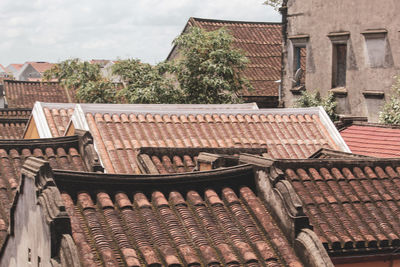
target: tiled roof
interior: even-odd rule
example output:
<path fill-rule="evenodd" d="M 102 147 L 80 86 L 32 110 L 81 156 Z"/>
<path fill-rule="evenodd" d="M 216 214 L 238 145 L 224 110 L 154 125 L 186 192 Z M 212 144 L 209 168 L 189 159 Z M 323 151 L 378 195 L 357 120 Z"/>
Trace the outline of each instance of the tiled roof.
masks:
<path fill-rule="evenodd" d="M 146 112 L 132 112 L 127 114 L 113 115 L 106 113 L 86 113 L 86 119 L 105 168 L 109 173 L 131 173 L 135 170 L 134 151 L 142 147 L 239 147 L 266 148 L 272 158 L 306 158 L 320 148 L 340 149 L 338 145 L 333 140 L 317 114 L 286 114 L 282 110 L 277 114 L 271 111 L 266 111 L 242 112 L 208 112 L 204 113 L 196 112 L 176 112 L 169 114 Z"/>
<path fill-rule="evenodd" d="M 132 176 L 89 174 L 56 171 L 54 177 L 71 220 L 72 236 L 77 246 L 80 259 L 84 266 L 120 265 L 135 266 L 213 266 L 299 266 L 303 265 L 261 199 L 255 191 L 252 166 L 241 166 L 223 170 L 172 176 Z"/>
<path fill-rule="evenodd" d="M 60 169 L 82 171 L 88 170 L 87 169 L 79 153 L 78 140 L 76 137 L 62 137 L 64 138 L 28 140 L 0 140 L 0 249 L 3 244 L 7 235 L 8 231 L 10 211 L 16 191 L 19 187 L 21 179 L 21 167 L 25 160 L 31 156 L 43 159 L 49 161 L 50 165 L 53 169 Z"/>
<path fill-rule="evenodd" d="M 52 136 L 53 137 L 59 137 L 64 136 L 64 134 L 67 128 L 69 122 L 74 110 L 73 105 L 69 106 L 71 107 L 59 108 L 54 108 L 44 107 L 43 110 L 45 116 L 49 126 Z"/>
<path fill-rule="evenodd" d="M 17 70 L 21 69 L 24 64 L 12 64 L 8 65 L 11 66 L 15 68 Z"/>
<path fill-rule="evenodd" d="M 104 167 L 108 173 L 138 173 L 139 167 L 136 160 L 137 150 L 143 147 L 202 148 L 266 148 L 270 157 L 275 158 L 306 158 L 319 149 L 326 148 L 348 151 L 346 146 L 336 129 L 325 113 L 321 108 L 292 109 L 249 109 L 239 105 L 142 105 L 76 104 L 71 118 L 72 126 L 76 129 L 90 131 L 93 136 L 95 145 Z M 42 137 L 49 137 L 56 136 L 54 128 L 66 127 L 58 122 L 52 127 L 51 117 L 39 116 L 44 107 L 51 109 L 67 108 L 62 104 L 36 103 L 34 110 L 33 117 L 44 130 L 38 134 Z"/>
<path fill-rule="evenodd" d="M 344 160 L 288 160 L 276 162 L 276 166 L 283 170 L 286 178 L 291 182 L 295 190 L 302 201 L 304 210 L 309 219 L 310 223 L 328 251 L 333 256 L 347 253 L 366 253 L 373 251 L 390 252 L 400 247 L 400 160 L 391 160 L 364 158 L 365 159 L 352 160 L 348 159 Z"/>
<path fill-rule="evenodd" d="M 4 109 L 0 109 L 0 118 L 3 119 L 29 119 L 29 118 L 31 114 L 31 108 L 2 108 Z"/>
<path fill-rule="evenodd" d="M 360 158 L 368 158 L 368 156 L 362 155 L 346 152 L 329 149 L 323 148 L 321 148 L 309 157 L 311 159 L 317 159 L 315 158 L 322 159 L 331 159 L 329 158 L 336 159 L 334 158 L 339 159 L 347 158 L 351 159 Z"/>
<path fill-rule="evenodd" d="M 4 92 L 6 97 L 7 103 L 9 108 L 32 108 L 36 101 L 44 101 L 58 103 L 66 103 L 74 101 L 74 96 L 72 93 L 68 93 L 59 83 L 53 82 L 32 82 L 20 81 L 4 80 Z"/>
<path fill-rule="evenodd" d="M 22 139 L 25 128 L 31 113 L 31 109 L 10 109 L 0 109 L 0 139 Z"/>
<path fill-rule="evenodd" d="M 398 127 L 376 124 L 371 124 L 355 123 L 340 131 L 340 133 L 352 152 L 359 154 L 376 157 L 382 157 L 386 158 L 393 157 L 400 157 L 400 127 Z"/>
<path fill-rule="evenodd" d="M 242 92 L 246 96 L 278 96 L 278 85 L 275 81 L 280 80 L 281 64 L 281 59 L 282 29 L 280 23 L 250 22 L 234 21 L 216 20 L 195 18 L 191 17 L 185 29 L 189 26 L 196 26 L 210 31 L 218 29 L 222 27 L 226 28 L 234 37 L 234 47 L 243 51 L 250 62 L 243 74 L 252 84 L 254 90 L 249 92 Z"/>
<path fill-rule="evenodd" d="M 51 69 L 55 64 L 47 62 L 26 62 L 29 64 L 36 70 L 40 73 L 42 74 L 43 73 L 47 70 Z"/>
<path fill-rule="evenodd" d="M 138 173 L 159 174 L 178 173 L 191 172 L 195 170 L 198 155 L 201 153 L 211 153 L 221 155 L 238 155 L 241 153 L 248 153 L 258 155 L 267 154 L 267 149 L 237 148 L 173 148 L 163 147 L 159 148 L 149 147 L 143 147 L 139 149 L 137 157 Z"/>
<path fill-rule="evenodd" d="M 26 126 L 26 122 L 22 122 L 18 121 L 14 122 L 9 120 L 5 121 L 1 119 L 0 120 L 0 139 L 22 139 L 24 131 Z"/>

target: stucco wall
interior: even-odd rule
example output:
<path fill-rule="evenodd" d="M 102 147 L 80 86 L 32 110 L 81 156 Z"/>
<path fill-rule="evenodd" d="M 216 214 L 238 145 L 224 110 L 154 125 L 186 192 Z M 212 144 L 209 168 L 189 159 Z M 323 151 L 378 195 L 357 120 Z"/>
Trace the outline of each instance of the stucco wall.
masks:
<path fill-rule="evenodd" d="M 24 178 L 23 189 L 22 193 L 19 198 L 14 215 L 14 222 L 15 222 L 13 234 L 6 244 L 4 254 L 1 260 L 0 266 L 3 267 L 39 266 L 44 267 L 45 266 L 51 266 L 50 261 L 51 257 L 50 238 L 50 234 L 48 225 L 45 221 L 41 211 L 41 207 L 37 204 L 36 191 L 33 178 Z M 28 258 L 29 248 L 30 250 L 30 264 Z M 40 265 L 38 264 L 39 256 L 40 258 Z"/>
<path fill-rule="evenodd" d="M 383 0 L 378 2 L 374 0 L 333 0 L 329 1 L 315 0 L 288 0 L 288 22 L 287 33 L 288 37 L 303 35 L 308 35 L 307 50 L 307 57 L 306 86 L 307 90 L 318 90 L 325 96 L 332 87 L 332 71 L 333 49 L 332 39 L 328 37 L 328 33 L 346 32 L 350 33 L 347 43 L 347 59 L 346 86 L 347 94 L 346 99 L 341 101 L 343 113 L 360 116 L 369 116 L 370 121 L 376 121 L 378 112 L 384 99 L 389 99 L 391 85 L 393 81 L 393 76 L 399 74 L 400 48 L 400 35 L 399 31 L 400 19 L 398 12 L 400 8 L 400 0 Z M 377 30 L 386 29 L 385 65 L 381 67 L 371 67 L 369 60 L 364 32 L 368 30 Z M 285 106 L 290 107 L 296 96 L 291 92 L 293 72 L 293 43 L 296 39 L 288 39 L 284 52 L 284 68 L 283 86 Z M 369 93 L 369 97 L 362 94 L 369 91 L 383 92 L 384 96 Z"/>

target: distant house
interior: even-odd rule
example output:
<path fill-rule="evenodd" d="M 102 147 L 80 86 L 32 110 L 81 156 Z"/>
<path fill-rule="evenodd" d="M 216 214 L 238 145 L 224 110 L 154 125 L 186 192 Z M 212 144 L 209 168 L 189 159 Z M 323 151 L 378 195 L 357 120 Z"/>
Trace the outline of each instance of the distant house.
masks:
<path fill-rule="evenodd" d="M 53 63 L 43 62 L 26 62 L 19 70 L 15 75 L 15 79 L 17 80 L 24 81 L 41 81 L 44 73 L 47 70 L 51 69 L 54 65 Z"/>
<path fill-rule="evenodd" d="M 17 74 L 24 64 L 9 64 L 6 68 L 9 73 L 15 78 Z"/>
<path fill-rule="evenodd" d="M 6 78 L 10 77 L 10 71 L 1 64 L 0 65 L 0 78 Z"/>
<path fill-rule="evenodd" d="M 191 17 L 184 28 L 183 33 L 187 32 L 190 27 L 199 27 L 208 31 L 216 30 L 222 27 L 227 28 L 234 38 L 233 46 L 238 49 L 242 50 L 250 61 L 243 73 L 244 77 L 248 79 L 253 87 L 253 91 L 243 91 L 242 94 L 246 102 L 256 102 L 260 108 L 268 108 L 277 107 L 279 103 L 279 83 L 277 83 L 281 76 L 281 23 L 259 22 L 249 22 L 237 21 L 219 20 L 195 18 Z M 166 60 L 171 60 L 176 59 L 179 55 L 179 47 L 174 46 Z"/>
<path fill-rule="evenodd" d="M 334 0 L 318 3 L 311 0 L 285 0 L 283 9 L 282 7 L 284 28 L 284 57 L 283 89 L 285 106 L 289 107 L 303 89 L 310 90 L 319 90 L 323 96 L 331 92 L 335 95 L 338 102 L 338 113 L 347 115 L 368 117 L 370 122 L 377 122 L 379 113 L 384 102 L 390 98 L 393 76 L 398 75 L 400 66 L 400 48 L 398 40 L 400 19 L 397 12 L 400 8 L 400 1 L 384 1 L 377 9 L 375 0 L 353 1 Z"/>

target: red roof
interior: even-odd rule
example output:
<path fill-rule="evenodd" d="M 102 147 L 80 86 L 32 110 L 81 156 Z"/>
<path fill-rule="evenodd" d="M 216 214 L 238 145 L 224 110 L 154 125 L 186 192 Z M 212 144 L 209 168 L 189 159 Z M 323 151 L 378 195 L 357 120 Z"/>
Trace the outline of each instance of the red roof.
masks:
<path fill-rule="evenodd" d="M 353 153 L 376 157 L 382 157 L 386 158 L 393 157 L 400 157 L 400 127 L 391 127 L 386 125 L 372 124 L 354 124 L 340 131 L 340 133 L 350 149 Z"/>
<path fill-rule="evenodd" d="M 210 31 L 218 29 L 222 27 L 226 28 L 234 37 L 234 47 L 243 51 L 250 61 L 246 69 L 243 74 L 252 84 L 254 90 L 249 92 L 243 92 L 244 96 L 278 96 L 278 83 L 274 82 L 281 79 L 281 60 L 282 28 L 281 23 L 251 22 L 231 21 L 193 18 L 192 16 L 189 20 L 185 29 L 189 26 L 196 26 Z"/>
<path fill-rule="evenodd" d="M 286 178 L 292 183 L 295 190 L 302 200 L 306 214 L 309 218 L 314 230 L 330 253 L 338 251 L 362 251 L 366 249 L 375 249 L 382 250 L 400 246 L 400 223 L 399 219 L 400 205 L 400 161 L 396 162 L 372 159 L 348 160 L 328 160 L 288 161 L 276 165 L 284 170 Z"/>
<path fill-rule="evenodd" d="M 17 70 L 21 69 L 24 64 L 10 64 L 10 66 L 12 66 Z"/>
<path fill-rule="evenodd" d="M 6 97 L 7 103 L 9 108 L 32 108 L 36 101 L 41 101 L 59 103 L 64 103 L 73 102 L 75 98 L 73 93 L 70 93 L 65 89 L 57 82 L 34 82 L 22 81 L 4 80 L 4 92 Z"/>
<path fill-rule="evenodd" d="M 128 176 L 97 174 L 87 174 L 68 172 L 56 172 L 54 178 L 71 220 L 72 235 L 77 246 L 80 259 L 84 266 L 98 266 L 104 264 L 108 266 L 118 266 L 125 262 L 127 266 L 258 266 L 304 266 L 297 256 L 291 244 L 286 238 L 252 183 L 254 173 L 251 166 L 246 166 L 214 171 L 172 176 Z"/>
<path fill-rule="evenodd" d="M 43 73 L 47 70 L 51 69 L 55 64 L 46 62 L 26 62 L 29 64 L 36 70 L 40 73 Z"/>

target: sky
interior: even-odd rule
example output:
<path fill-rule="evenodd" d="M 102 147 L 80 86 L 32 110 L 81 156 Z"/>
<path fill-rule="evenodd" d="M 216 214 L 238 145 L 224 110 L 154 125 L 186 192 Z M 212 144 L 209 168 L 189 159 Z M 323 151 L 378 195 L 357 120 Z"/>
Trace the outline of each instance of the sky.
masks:
<path fill-rule="evenodd" d="M 262 4 L 264 0 L 0 0 L 0 63 L 6 66 L 11 63 L 23 63 L 27 61 L 39 61 L 58 62 L 72 58 L 80 58 L 84 60 L 97 59 L 115 59 L 138 58 L 145 62 L 154 64 L 166 59 L 172 47 L 171 43 L 181 32 L 190 17 L 214 19 L 268 22 L 279 22 L 281 18 L 278 12 Z"/>

